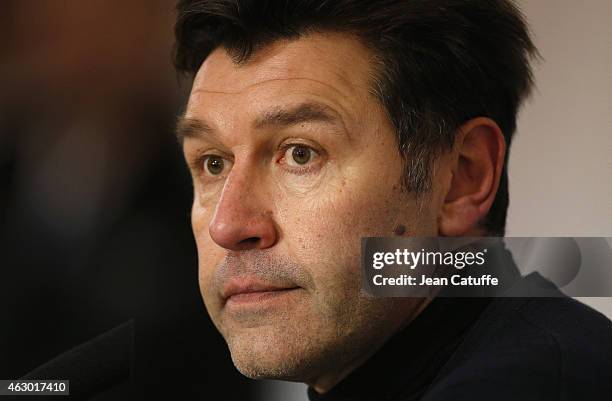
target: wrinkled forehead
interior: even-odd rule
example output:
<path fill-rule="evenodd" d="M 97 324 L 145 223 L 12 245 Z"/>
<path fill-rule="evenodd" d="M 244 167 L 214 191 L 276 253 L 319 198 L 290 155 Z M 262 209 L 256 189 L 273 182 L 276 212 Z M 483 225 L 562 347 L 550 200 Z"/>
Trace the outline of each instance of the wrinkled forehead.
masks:
<path fill-rule="evenodd" d="M 223 47 L 215 49 L 204 62 L 195 77 L 192 90 L 192 97 L 207 93 L 244 94 L 259 88 L 284 84 L 288 88 L 319 90 L 333 96 L 362 101 L 369 95 L 371 82 L 371 52 L 353 35 L 337 33 L 316 33 L 291 40 L 283 39 L 272 43 L 256 51 L 244 62 L 237 64 Z"/>

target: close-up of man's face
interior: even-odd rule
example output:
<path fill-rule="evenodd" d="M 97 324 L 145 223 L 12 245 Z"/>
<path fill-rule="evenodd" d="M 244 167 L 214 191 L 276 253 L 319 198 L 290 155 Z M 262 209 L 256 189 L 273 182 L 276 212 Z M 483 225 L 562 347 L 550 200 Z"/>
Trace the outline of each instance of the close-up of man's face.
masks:
<path fill-rule="evenodd" d="M 4 40 L 0 100 L 0 226 L 3 268 L 0 343 L 0 395 L 64 395 L 78 400 L 405 401 L 600 401 L 612 395 L 612 246 L 610 208 L 611 90 L 611 55 L 604 43 L 612 34 L 612 2 L 539 0 L 135 0 L 123 2 L 72 2 L 7 0 L 0 17 Z"/>
<path fill-rule="evenodd" d="M 368 236 L 392 236 L 399 226 L 411 235 L 437 235 L 437 206 L 441 201 L 435 190 L 419 201 L 400 187 L 405 164 L 398 151 L 396 135 L 383 108 L 371 92 L 371 53 L 349 34 L 312 34 L 293 41 L 279 40 L 257 51 L 246 63 L 236 64 L 224 48 L 217 48 L 204 62 L 196 76 L 184 116 L 178 126 L 184 141 L 184 151 L 195 184 L 192 223 L 198 249 L 200 286 L 208 312 L 229 345 L 234 363 L 245 374 L 254 378 L 271 377 L 314 382 L 321 378 L 308 376 L 309 372 L 320 372 L 331 361 L 349 366 L 361 362 L 364 348 L 374 352 L 388 333 L 398 330 L 422 303 L 421 299 L 375 299 L 360 295 L 360 238 Z"/>

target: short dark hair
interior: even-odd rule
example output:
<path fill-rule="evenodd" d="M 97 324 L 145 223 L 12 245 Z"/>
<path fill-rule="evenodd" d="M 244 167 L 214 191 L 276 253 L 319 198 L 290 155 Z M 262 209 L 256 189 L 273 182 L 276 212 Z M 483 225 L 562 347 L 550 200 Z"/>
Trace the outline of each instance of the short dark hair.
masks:
<path fill-rule="evenodd" d="M 509 149 L 516 126 L 518 108 L 533 86 L 530 62 L 537 54 L 524 18 L 512 0 L 181 0 L 177 6 L 178 14 L 176 26 L 175 64 L 179 71 L 194 75 L 206 57 L 217 47 L 223 46 L 237 63 L 246 62 L 256 50 L 278 39 L 294 39 L 312 32 L 345 32 L 355 34 L 374 54 L 376 72 L 372 83 L 372 91 L 384 106 L 397 132 L 399 151 L 405 162 L 404 189 L 420 194 L 431 190 L 431 162 L 444 150 L 452 147 L 457 129 L 466 121 L 477 116 L 490 117 L 500 126 Z M 499 189 L 492 207 L 481 225 L 492 235 L 504 235 L 508 202 L 507 157 Z"/>

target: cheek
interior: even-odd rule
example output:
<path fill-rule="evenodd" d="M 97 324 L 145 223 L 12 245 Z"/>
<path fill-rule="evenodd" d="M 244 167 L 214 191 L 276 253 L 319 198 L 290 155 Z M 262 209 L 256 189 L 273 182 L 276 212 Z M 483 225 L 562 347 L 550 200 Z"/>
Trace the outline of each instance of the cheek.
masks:
<path fill-rule="evenodd" d="M 340 286 L 353 294 L 360 286 L 360 268 L 361 238 L 367 236 L 391 236 L 400 209 L 399 192 L 393 189 L 393 185 L 381 185 L 379 180 L 369 180 L 363 173 L 358 180 L 343 177 L 327 184 L 308 196 L 297 198 L 278 198 L 279 211 L 279 225 L 283 230 L 284 236 L 294 257 L 308 267 L 318 288 L 330 288 L 329 293 L 342 292 Z"/>
<path fill-rule="evenodd" d="M 324 193 L 320 191 L 307 199 L 300 199 L 298 206 L 288 199 L 282 202 L 288 212 L 283 213 L 283 221 L 279 221 L 279 225 L 284 228 L 286 246 L 297 260 L 308 270 L 314 286 L 311 290 L 312 311 L 317 321 L 326 321 L 331 331 L 340 330 L 345 333 L 363 316 L 371 305 L 371 299 L 361 297 L 361 238 L 367 236 L 391 236 L 398 211 L 399 202 L 393 194 L 392 185 L 384 189 L 374 184 L 366 183 L 350 186 L 350 179 L 340 180 L 337 185 L 329 185 Z M 388 196 L 381 196 L 382 192 Z"/>
<path fill-rule="evenodd" d="M 196 202 L 193 206 L 191 214 L 192 228 L 197 248 L 198 258 L 199 283 L 202 294 L 206 300 L 212 297 L 208 296 L 213 290 L 212 285 L 212 275 L 214 271 L 214 267 L 221 261 L 225 254 L 223 249 L 213 242 L 209 234 L 209 224 L 212 217 L 212 209 L 204 207 L 200 204 Z"/>
<path fill-rule="evenodd" d="M 321 193 L 317 194 L 317 198 L 308 203 L 306 215 L 314 217 L 314 225 L 320 227 L 320 234 L 327 240 L 341 239 L 355 241 L 364 236 L 391 236 L 393 231 L 393 222 L 397 219 L 401 208 L 407 211 L 409 204 L 402 205 L 398 185 L 392 185 L 394 179 L 390 178 L 388 183 L 378 177 L 371 177 L 359 172 L 355 172 L 349 176 L 342 177 L 338 182 L 328 186 L 326 190 Z M 361 245 L 357 242 L 356 247 Z"/>
<path fill-rule="evenodd" d="M 211 217 L 211 209 L 204 207 L 196 201 L 195 201 L 192 207 L 191 216 L 191 222 L 194 238 L 196 242 L 200 263 L 203 255 L 212 248 L 212 243 L 208 229 Z"/>

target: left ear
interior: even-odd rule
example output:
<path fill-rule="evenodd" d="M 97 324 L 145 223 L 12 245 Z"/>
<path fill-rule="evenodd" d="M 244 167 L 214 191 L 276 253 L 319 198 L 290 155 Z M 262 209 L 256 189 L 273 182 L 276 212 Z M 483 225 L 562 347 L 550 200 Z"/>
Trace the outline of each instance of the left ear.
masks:
<path fill-rule="evenodd" d="M 496 196 L 504 164 L 505 150 L 505 140 L 500 128 L 494 121 L 488 118 L 479 117 L 468 121 L 459 128 L 455 140 L 452 163 L 450 167 L 452 176 L 445 198 L 438 217 L 439 234 L 443 236 L 476 236 L 481 235 L 478 225 L 481 219 L 485 217 L 490 209 Z"/>

